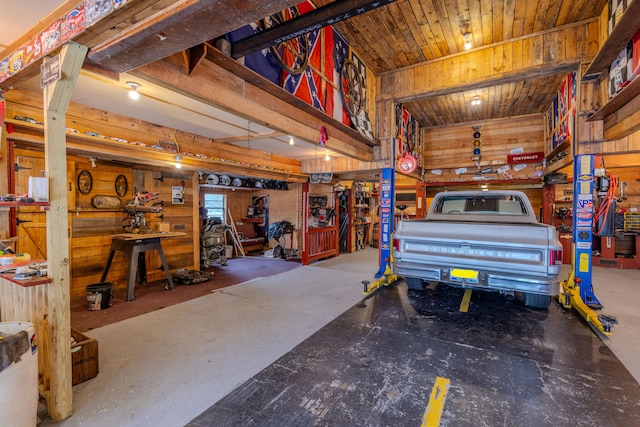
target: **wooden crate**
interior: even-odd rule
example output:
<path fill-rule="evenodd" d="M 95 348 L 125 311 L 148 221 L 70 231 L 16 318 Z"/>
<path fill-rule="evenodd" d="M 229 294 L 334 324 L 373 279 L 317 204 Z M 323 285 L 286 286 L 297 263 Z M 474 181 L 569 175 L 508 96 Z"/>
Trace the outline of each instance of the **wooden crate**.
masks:
<path fill-rule="evenodd" d="M 96 377 L 99 371 L 98 343 L 96 339 L 89 338 L 72 328 L 70 333 L 77 343 L 72 344 L 72 385 L 76 385 L 92 378 Z"/>

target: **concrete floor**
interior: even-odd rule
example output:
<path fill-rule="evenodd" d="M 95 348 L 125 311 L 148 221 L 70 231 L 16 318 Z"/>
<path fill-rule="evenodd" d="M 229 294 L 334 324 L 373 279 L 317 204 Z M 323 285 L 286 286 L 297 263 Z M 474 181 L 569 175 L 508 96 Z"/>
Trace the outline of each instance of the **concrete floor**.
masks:
<path fill-rule="evenodd" d="M 477 316 L 472 324 L 449 308 L 439 312 L 422 296 L 409 293 L 403 283 L 384 289 L 360 307 L 362 280 L 370 279 L 377 268 L 377 249 L 368 249 L 216 291 L 203 297 L 87 332 L 100 343 L 100 375 L 74 387 L 74 416 L 56 425 L 46 418 L 41 426 L 128 426 L 309 425 L 309 419 L 316 425 L 417 425 L 427 405 L 435 373 L 422 366 L 420 371 L 403 357 L 410 352 L 424 355 L 433 352 L 438 361 L 437 375 L 452 379 L 452 395 L 445 405 L 441 425 L 497 425 L 496 413 L 505 417 L 536 408 L 528 399 L 496 399 L 516 389 L 521 393 L 543 397 L 537 404 L 549 417 L 549 425 L 596 425 L 603 415 L 610 425 L 630 425 L 627 420 L 639 421 L 640 407 L 640 327 L 640 299 L 638 271 L 597 268 L 594 272 L 595 294 L 606 308 L 602 311 L 619 319 L 611 337 L 600 337 L 574 313 L 552 305 L 548 313 L 522 309 L 518 304 L 494 300 L 495 294 L 474 293 L 470 311 L 489 305 L 521 320 L 513 331 L 529 331 L 515 341 L 502 341 L 500 325 Z M 463 388 L 459 372 L 475 373 L 478 384 L 482 383 L 484 368 L 469 361 L 496 358 L 517 369 L 502 371 L 503 379 L 489 391 L 480 387 Z M 372 397 L 365 402 L 353 401 L 352 408 L 344 397 L 358 382 L 347 375 L 363 375 L 372 379 L 361 379 Z M 547 381 L 541 386 L 518 375 L 522 369 L 533 369 Z M 447 329 L 457 324 L 474 333 L 455 336 Z M 477 414 L 478 419 L 461 421 L 465 409 Z M 499 420 L 500 425 L 536 425 L 527 423 Z M 406 372 L 420 372 L 426 378 L 406 378 Z M 278 401 L 280 418 L 268 411 Z M 361 364 L 365 347 L 372 354 L 366 363 Z M 405 387 L 405 395 L 392 386 L 396 383 Z M 313 351 L 329 351 L 320 360 Z M 301 375 L 311 370 L 321 378 Z M 354 354 L 351 344 L 363 345 Z M 433 318 L 440 320 L 440 327 L 434 327 Z M 376 347 L 382 351 L 379 357 L 372 352 Z M 296 412 L 313 418 L 297 418 Z M 535 319 L 535 329 L 526 319 Z M 349 413 L 359 416 L 350 422 Z M 375 400 L 381 393 L 389 398 Z M 494 366 L 494 374 L 503 368 Z M 560 361 L 560 368 L 550 362 Z"/>

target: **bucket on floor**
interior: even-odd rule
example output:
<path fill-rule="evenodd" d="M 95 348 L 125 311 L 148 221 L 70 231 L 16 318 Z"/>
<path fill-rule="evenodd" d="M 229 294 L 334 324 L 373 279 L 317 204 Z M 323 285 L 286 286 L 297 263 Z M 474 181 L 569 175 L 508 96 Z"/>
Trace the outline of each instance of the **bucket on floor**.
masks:
<path fill-rule="evenodd" d="M 38 376 L 37 345 L 34 325 L 27 322 L 12 321 L 8 322 L 0 322 L 0 371 L 0 426 L 35 426 L 37 422 L 38 398 Z"/>
<path fill-rule="evenodd" d="M 93 311 L 97 311 L 111 307 L 112 287 L 112 282 L 100 282 L 86 286 L 88 310 Z"/>

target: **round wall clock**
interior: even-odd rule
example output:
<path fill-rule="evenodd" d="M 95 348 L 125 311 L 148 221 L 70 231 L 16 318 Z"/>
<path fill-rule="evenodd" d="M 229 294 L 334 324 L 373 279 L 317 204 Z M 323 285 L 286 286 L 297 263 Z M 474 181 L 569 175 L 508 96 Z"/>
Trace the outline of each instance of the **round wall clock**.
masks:
<path fill-rule="evenodd" d="M 125 196 L 127 192 L 128 188 L 128 183 L 126 177 L 123 175 L 119 175 L 116 177 L 115 184 L 115 190 L 117 195 L 121 197 Z"/>
<path fill-rule="evenodd" d="M 87 195 L 91 191 L 92 187 L 92 176 L 88 170 L 82 170 L 79 174 L 77 179 L 77 183 L 78 189 L 81 194 Z"/>

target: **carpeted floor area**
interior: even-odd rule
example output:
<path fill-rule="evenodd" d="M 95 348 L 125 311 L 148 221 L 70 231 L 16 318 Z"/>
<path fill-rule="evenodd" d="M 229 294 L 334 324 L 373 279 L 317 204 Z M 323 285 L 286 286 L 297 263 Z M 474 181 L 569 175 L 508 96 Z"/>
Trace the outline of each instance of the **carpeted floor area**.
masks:
<path fill-rule="evenodd" d="M 215 290 L 261 277 L 267 277 L 293 269 L 301 266 L 300 262 L 268 258 L 260 256 L 248 256 L 229 259 L 226 266 L 214 265 L 206 271 L 213 274 L 212 279 L 206 282 L 192 285 L 182 285 L 176 284 L 175 290 L 164 290 L 165 280 L 147 283 L 143 286 L 136 286 L 135 291 L 136 299 L 130 302 L 126 302 L 126 289 L 117 289 L 113 291 L 112 304 L 110 308 L 97 311 L 89 311 L 86 297 L 76 298 L 71 301 L 71 325 L 73 329 L 83 332 L 157 310 L 169 306 L 206 295 Z"/>

